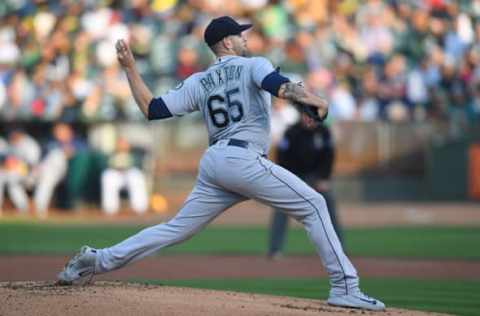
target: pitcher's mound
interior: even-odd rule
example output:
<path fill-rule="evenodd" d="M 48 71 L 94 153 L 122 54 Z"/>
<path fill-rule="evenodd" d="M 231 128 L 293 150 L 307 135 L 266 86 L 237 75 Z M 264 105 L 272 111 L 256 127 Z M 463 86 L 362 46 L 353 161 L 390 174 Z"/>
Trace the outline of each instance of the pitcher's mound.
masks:
<path fill-rule="evenodd" d="M 367 312 L 358 310 L 332 307 L 321 301 L 295 298 L 197 289 L 147 285 L 117 282 L 96 282 L 92 285 L 82 286 L 58 286 L 50 282 L 1 282 L 0 287 L 0 315 L 67 315 L 71 316 L 78 315 L 175 315 L 179 316 L 202 315 L 223 315 L 227 316 L 248 315 L 353 315 L 434 315 L 427 313 L 389 308 L 386 312 Z"/>

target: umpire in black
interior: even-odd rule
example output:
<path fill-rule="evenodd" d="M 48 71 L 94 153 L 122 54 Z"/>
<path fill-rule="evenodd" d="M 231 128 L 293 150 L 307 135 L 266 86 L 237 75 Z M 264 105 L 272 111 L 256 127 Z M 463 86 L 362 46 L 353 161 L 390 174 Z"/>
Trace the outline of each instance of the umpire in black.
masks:
<path fill-rule="evenodd" d="M 343 236 L 337 220 L 335 202 L 331 187 L 330 179 L 332 173 L 335 155 L 334 142 L 329 128 L 324 124 L 317 124 L 309 117 L 304 113 L 302 113 L 301 119 L 287 130 L 277 146 L 277 163 L 298 176 L 313 188 L 324 196 L 330 215 L 332 223 L 341 243 L 343 244 Z M 283 249 L 288 223 L 288 218 L 286 214 L 278 210 L 274 210 L 270 230 L 270 236 L 268 252 L 268 257 L 273 259 L 281 255 Z"/>

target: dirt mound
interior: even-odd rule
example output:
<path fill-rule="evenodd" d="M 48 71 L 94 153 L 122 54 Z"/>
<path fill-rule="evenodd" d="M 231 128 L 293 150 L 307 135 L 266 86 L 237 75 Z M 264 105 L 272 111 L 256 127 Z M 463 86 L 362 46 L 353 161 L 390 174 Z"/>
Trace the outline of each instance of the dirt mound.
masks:
<path fill-rule="evenodd" d="M 178 316 L 191 315 L 315 315 L 386 315 L 390 316 L 399 315 L 403 316 L 412 315 L 433 315 L 435 314 L 389 308 L 386 312 L 376 313 L 357 310 L 330 307 L 322 301 L 263 295 L 184 288 L 138 284 L 115 282 L 96 282 L 92 285 L 84 286 L 57 286 L 50 282 L 0 282 L 0 315 L 101 315 L 174 315 Z"/>

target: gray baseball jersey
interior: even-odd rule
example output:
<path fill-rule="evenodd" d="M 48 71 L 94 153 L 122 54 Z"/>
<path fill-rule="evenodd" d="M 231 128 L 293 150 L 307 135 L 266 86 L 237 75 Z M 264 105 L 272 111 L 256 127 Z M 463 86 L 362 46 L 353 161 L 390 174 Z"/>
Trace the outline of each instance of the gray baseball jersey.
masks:
<path fill-rule="evenodd" d="M 177 117 L 195 111 L 201 111 L 206 124 L 211 144 L 222 139 L 236 138 L 244 140 L 261 148 L 265 154 L 269 149 L 270 135 L 271 94 L 261 88 L 262 80 L 275 70 L 272 64 L 266 59 L 262 57 L 247 58 L 238 56 L 226 56 L 216 60 L 214 64 L 205 71 L 194 74 L 174 89 L 162 96 L 163 100 L 171 113 Z"/>
<path fill-rule="evenodd" d="M 344 253 L 337 236 L 333 228 L 324 198 L 295 175 L 264 157 L 269 144 L 271 96 L 261 88 L 269 86 L 266 78 L 275 73 L 272 65 L 265 58 L 246 58 L 234 56 L 221 57 L 206 71 L 193 75 L 176 88 L 161 96 L 162 101 L 160 106 L 168 108 L 169 114 L 179 116 L 198 110 L 202 113 L 207 126 L 211 145 L 203 155 L 199 165 L 199 172 L 195 186 L 184 204 L 176 215 L 169 221 L 146 229 L 112 247 L 97 250 L 95 273 L 101 273 L 113 270 L 152 254 L 165 247 L 184 241 L 199 231 L 224 211 L 233 205 L 247 199 L 253 199 L 283 211 L 296 219 L 303 224 L 321 259 L 330 277 L 331 294 L 342 295 L 358 290 L 358 277 L 355 269 Z"/>

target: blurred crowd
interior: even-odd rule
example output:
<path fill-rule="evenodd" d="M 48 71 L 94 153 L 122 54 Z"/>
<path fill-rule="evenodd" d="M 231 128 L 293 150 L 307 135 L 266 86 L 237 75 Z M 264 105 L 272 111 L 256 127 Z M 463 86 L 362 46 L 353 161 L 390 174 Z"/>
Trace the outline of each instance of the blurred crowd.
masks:
<path fill-rule="evenodd" d="M 138 62 L 139 70 L 155 93 L 161 93 L 212 62 L 213 56 L 203 42 L 203 29 L 212 17 L 227 14 L 240 20 L 253 22 L 255 26 L 247 35 L 249 48 L 252 54 L 266 56 L 286 74 L 303 81 L 310 88 L 326 95 L 331 103 L 331 116 L 338 120 L 375 121 L 421 121 L 436 119 L 455 122 L 459 127 L 478 123 L 480 111 L 480 0 L 325 0 L 321 1 L 299 0 L 102 0 L 62 0 L 58 1 L 36 0 L 3 0 L 0 5 L 0 120 L 61 120 L 67 122 L 93 122 L 111 120 L 138 120 L 142 115 L 134 105 L 125 79 L 116 61 L 114 42 L 121 37 L 129 40 Z"/>
<path fill-rule="evenodd" d="M 78 201 L 94 201 L 100 205 L 104 213 L 111 215 L 118 213 L 121 208 L 122 189 L 129 199 L 131 208 L 134 212 L 141 214 L 147 211 L 149 204 L 148 189 L 140 155 L 136 154 L 128 140 L 122 136 L 116 137 L 115 146 L 109 154 L 103 154 L 89 146 L 84 138 L 79 136 L 69 124 L 63 123 L 57 123 L 52 126 L 50 137 L 44 143 L 39 142 L 28 132 L 20 128 L 12 129 L 5 138 L 0 137 L 0 218 L 4 210 L 10 205 L 21 214 L 34 214 L 40 218 L 46 218 L 50 209 L 74 209 Z M 98 196 L 88 196 L 92 192 Z"/>
<path fill-rule="evenodd" d="M 43 148 L 31 135 L 22 129 L 14 129 L 9 132 L 6 139 L 0 138 L 0 214 L 3 209 L 6 196 L 20 213 L 29 213 L 30 205 L 28 192 L 32 191 L 35 210 L 38 216 L 45 217 L 56 187 L 67 174 L 68 160 L 86 148 L 86 144 L 74 136 L 73 131 L 68 124 L 59 123 L 52 128 L 52 135 Z"/>

